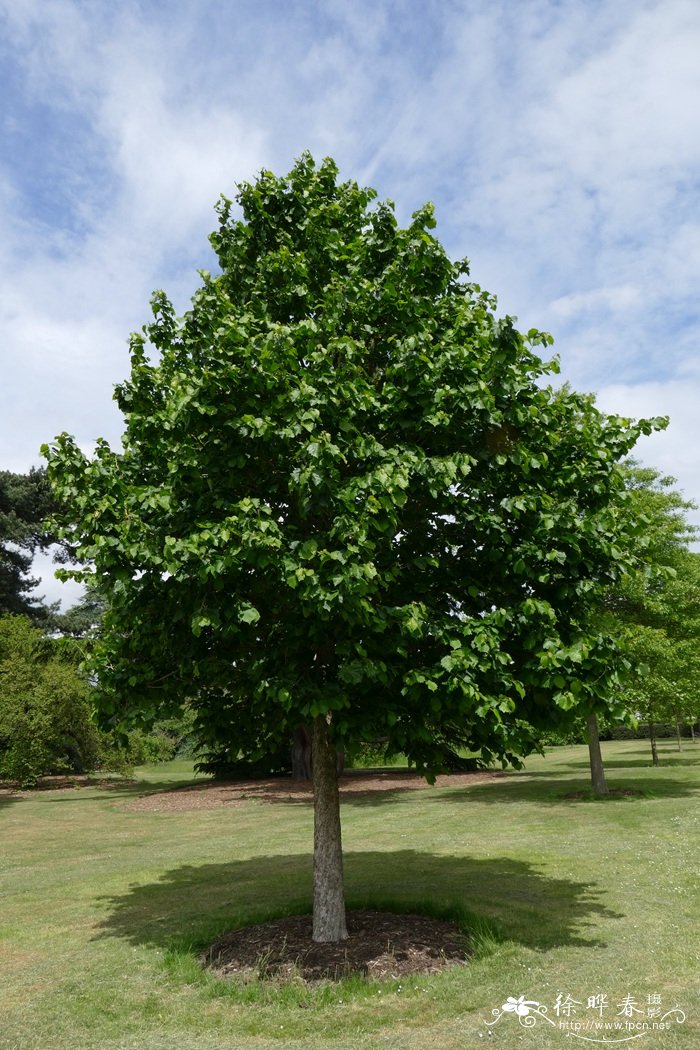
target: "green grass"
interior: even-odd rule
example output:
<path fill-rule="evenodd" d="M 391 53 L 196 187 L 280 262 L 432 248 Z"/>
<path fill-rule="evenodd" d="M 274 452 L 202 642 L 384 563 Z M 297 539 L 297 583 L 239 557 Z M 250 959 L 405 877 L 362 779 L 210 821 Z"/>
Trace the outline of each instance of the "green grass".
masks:
<path fill-rule="evenodd" d="M 588 789 L 586 749 L 565 747 L 528 761 L 526 770 L 463 788 L 440 786 L 348 801 L 342 808 L 349 905 L 425 910 L 458 916 L 475 931 L 475 952 L 469 967 L 383 985 L 356 980 L 314 987 L 226 983 L 200 971 L 197 950 L 225 929 L 310 907 L 312 812 L 307 804 L 271 803 L 252 798 L 236 806 L 180 812 L 127 811 L 124 804 L 141 793 L 193 780 L 192 766 L 182 761 L 138 771 L 139 783 L 97 786 L 0 801 L 2 912 L 0 916 L 0 1047 L 4 1050 L 240 1050 L 247 1048 L 454 1050 L 486 1045 L 537 1048 L 566 1046 L 567 1033 L 541 1020 L 531 1029 L 521 1028 L 514 1014 L 505 1014 L 490 1030 L 485 1024 L 508 997 L 524 995 L 553 1009 L 558 994 L 578 1000 L 577 1018 L 591 1018 L 587 996 L 607 994 L 612 1021 L 624 996 L 633 995 L 646 1013 L 648 996 L 660 996 L 664 1010 L 678 1004 L 687 1014 L 686 1024 L 633 1041 L 651 1048 L 700 1047 L 700 931 L 697 920 L 700 861 L 700 743 L 678 754 L 672 741 L 660 744 L 662 766 L 653 769 L 643 740 L 603 744 L 610 785 L 640 792 L 603 801 L 564 797 Z"/>
<path fill-rule="evenodd" d="M 195 771 L 194 759 L 177 758 L 169 762 L 142 766 L 136 771 L 135 776 L 140 783 L 160 787 L 179 785 L 210 779 L 206 774 L 202 774 Z"/>

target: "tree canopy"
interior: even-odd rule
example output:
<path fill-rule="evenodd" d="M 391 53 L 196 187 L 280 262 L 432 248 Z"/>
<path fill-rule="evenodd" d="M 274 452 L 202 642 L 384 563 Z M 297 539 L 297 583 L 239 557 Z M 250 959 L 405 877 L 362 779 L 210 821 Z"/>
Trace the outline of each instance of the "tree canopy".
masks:
<path fill-rule="evenodd" d="M 83 572 L 110 598 L 95 663 L 107 716 L 152 719 L 189 700 L 204 738 L 226 738 L 252 756 L 278 748 L 299 724 L 314 724 L 335 748 L 380 736 L 428 773 L 438 768 L 445 741 L 514 763 L 535 744 L 531 726 L 553 725 L 579 702 L 605 702 L 615 665 L 609 640 L 591 627 L 590 602 L 618 579 L 625 556 L 617 496 L 623 484 L 617 463 L 655 423 L 604 415 L 583 395 L 552 390 L 542 379 L 557 368 L 536 354 L 552 338 L 535 330 L 520 335 L 511 318 L 496 318 L 494 298 L 470 280 L 467 261 L 452 262 L 433 234 L 433 207 L 426 205 L 401 229 L 390 203 L 374 203 L 375 192 L 338 179 L 336 165 L 304 155 L 286 177 L 264 171 L 231 200 L 220 200 L 218 228 L 211 239 L 221 269 L 214 276 L 204 271 L 190 310 L 179 320 L 163 291 L 153 295 L 153 320 L 130 339 L 131 374 L 114 394 L 127 422 L 120 451 L 101 441 L 90 458 L 64 433 L 46 451 L 63 537 L 89 565 Z"/>

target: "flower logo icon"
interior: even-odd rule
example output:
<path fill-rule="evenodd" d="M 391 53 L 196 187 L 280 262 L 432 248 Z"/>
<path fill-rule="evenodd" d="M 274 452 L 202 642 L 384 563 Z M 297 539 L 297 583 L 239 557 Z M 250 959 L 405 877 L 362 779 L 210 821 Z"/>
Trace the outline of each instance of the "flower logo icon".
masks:
<path fill-rule="evenodd" d="M 508 1013 L 515 1013 L 520 1017 L 529 1016 L 531 1008 L 538 1009 L 541 1005 L 535 1001 L 526 1000 L 524 994 L 516 999 L 510 995 L 501 1007 L 502 1011 Z"/>

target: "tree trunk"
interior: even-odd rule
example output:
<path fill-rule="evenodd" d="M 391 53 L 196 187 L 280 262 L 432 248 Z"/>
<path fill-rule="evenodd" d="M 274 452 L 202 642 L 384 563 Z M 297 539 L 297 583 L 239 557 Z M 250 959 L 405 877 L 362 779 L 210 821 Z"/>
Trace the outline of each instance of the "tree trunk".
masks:
<path fill-rule="evenodd" d="M 658 767 L 659 761 L 657 747 L 655 726 L 653 722 L 649 722 L 649 727 L 650 739 L 653 765 Z"/>
<path fill-rule="evenodd" d="M 677 748 L 680 753 L 682 750 L 681 729 L 681 725 L 679 721 L 676 721 L 675 725 L 676 729 Z"/>
<path fill-rule="evenodd" d="M 332 942 L 347 939 L 343 880 L 341 832 L 338 783 L 336 767 L 337 755 L 330 739 L 328 720 L 323 716 L 319 716 L 314 720 L 313 731 L 314 843 L 313 940 L 317 942 Z"/>
<path fill-rule="evenodd" d="M 313 729 L 305 726 L 299 726 L 294 730 L 291 750 L 292 764 L 292 779 L 300 781 L 311 781 L 313 764 Z M 344 770 L 345 760 L 344 751 L 340 750 L 336 752 L 336 770 L 339 777 Z"/>
<path fill-rule="evenodd" d="M 299 726 L 294 730 L 292 749 L 292 779 L 302 781 L 308 781 L 312 779 L 312 733 L 306 726 Z"/>
<path fill-rule="evenodd" d="M 592 788 L 593 792 L 596 796 L 604 796 L 609 794 L 609 789 L 607 785 L 600 744 L 596 713 L 591 713 L 587 719 L 588 742 Z"/>

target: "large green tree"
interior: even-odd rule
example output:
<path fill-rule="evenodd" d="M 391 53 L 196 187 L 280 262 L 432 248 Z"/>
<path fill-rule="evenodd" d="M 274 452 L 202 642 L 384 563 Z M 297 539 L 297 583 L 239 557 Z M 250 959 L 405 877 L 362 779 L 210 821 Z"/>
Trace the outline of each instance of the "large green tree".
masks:
<path fill-rule="evenodd" d="M 179 320 L 162 291 L 153 296 L 153 321 L 131 339 L 131 374 L 114 395 L 127 420 L 121 451 L 100 442 L 90 458 L 65 434 L 46 450 L 51 481 L 62 505 L 62 535 L 91 565 L 85 572 L 110 599 L 95 660 L 106 717 L 152 720 L 187 699 L 195 710 L 200 738 L 234 740 L 246 755 L 273 751 L 301 725 L 312 727 L 315 811 L 314 939 L 346 937 L 335 749 L 379 736 L 429 774 L 439 768 L 446 740 L 510 762 L 534 746 L 533 726 L 553 725 L 590 695 L 605 696 L 614 664 L 608 640 L 587 623 L 591 597 L 616 580 L 623 557 L 614 495 L 622 483 L 616 463 L 653 424 L 602 415 L 585 397 L 554 394 L 541 380 L 551 369 L 532 348 L 552 341 L 534 329 L 524 338 L 509 318 L 496 319 L 494 299 L 470 281 L 466 261 L 452 263 L 433 234 L 433 208 L 423 206 L 402 229 L 389 203 L 373 204 L 375 192 L 338 179 L 335 164 L 303 156 L 284 178 L 266 171 L 238 189 L 237 203 L 222 199 L 213 243 L 221 271 L 204 274 L 190 310 Z"/>

